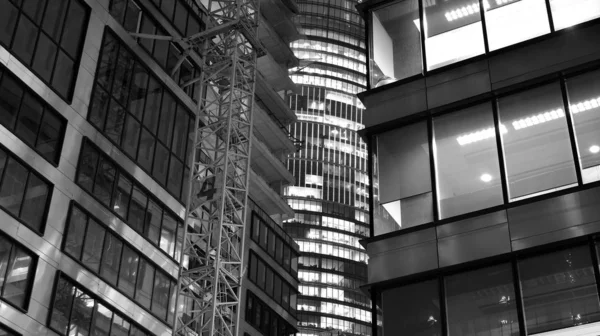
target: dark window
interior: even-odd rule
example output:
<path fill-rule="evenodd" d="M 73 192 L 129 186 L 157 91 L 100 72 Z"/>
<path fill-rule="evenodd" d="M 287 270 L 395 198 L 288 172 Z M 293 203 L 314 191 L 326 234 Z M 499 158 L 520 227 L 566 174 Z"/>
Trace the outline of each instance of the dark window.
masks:
<path fill-rule="evenodd" d="M 170 285 L 168 278 L 161 272 L 156 272 L 152 300 L 152 311 L 156 314 L 162 319 L 166 319 L 168 304 Z"/>
<path fill-rule="evenodd" d="M 121 267 L 119 275 L 119 281 L 118 286 L 124 293 L 130 297 L 134 297 L 135 286 L 137 275 L 139 256 L 136 252 L 127 246 L 124 246 L 123 251 L 121 262 Z"/>
<path fill-rule="evenodd" d="M 0 42 L 34 72 L 63 98 L 67 100 L 71 99 L 76 74 L 75 67 L 79 63 L 83 40 L 85 36 L 89 14 L 89 10 L 81 0 L 47 1 L 28 1 L 19 1 L 19 7 L 13 5 L 8 1 L 1 1 L 0 6 Z"/>
<path fill-rule="evenodd" d="M 78 260 L 81 259 L 82 251 L 87 224 L 88 218 L 86 214 L 81 211 L 78 207 L 73 207 L 70 215 L 67 233 L 66 234 L 66 239 L 64 245 L 64 250 L 74 258 Z"/>
<path fill-rule="evenodd" d="M 60 278 L 56 286 L 52 308 L 50 323 L 50 327 L 62 335 L 67 335 L 69 327 L 69 322 L 71 314 L 71 309 L 75 292 L 76 290 L 71 283 L 61 278 Z"/>
<path fill-rule="evenodd" d="M 446 299 L 448 326 L 449 335 L 479 335 L 483 333 L 502 335 L 519 335 L 519 326 L 513 282 L 512 264 L 503 264 L 495 266 L 446 277 L 445 281 L 446 285 Z"/>
<path fill-rule="evenodd" d="M 49 202 L 51 189 L 51 185 L 34 173 L 27 167 L 0 149 L 0 171 L 4 171 L 0 185 L 0 205 L 8 212 L 20 220 L 25 224 L 38 233 L 42 233 L 44 229 L 44 220 Z"/>
<path fill-rule="evenodd" d="M 425 336 L 441 336 L 440 302 L 439 298 L 437 281 L 429 281 L 420 283 L 383 291 L 382 295 L 383 325 L 383 330 L 385 335 L 394 335 L 401 334 Z M 411 301 L 410 305 L 403 304 Z"/>
<path fill-rule="evenodd" d="M 600 320 L 600 308 L 592 260 L 588 246 L 581 246 L 530 258 L 519 261 L 519 272 L 522 290 L 525 320 L 528 334 L 532 334 L 567 327 L 593 322 Z"/>
<path fill-rule="evenodd" d="M 89 220 L 84 245 L 82 260 L 83 264 L 92 270 L 93 272 L 98 273 L 100 265 L 100 257 L 102 253 L 105 233 L 105 229 L 101 227 L 98 223 L 93 220 Z"/>
<path fill-rule="evenodd" d="M 121 258 L 123 244 L 120 239 L 116 238 L 113 234 L 107 233 L 105 237 L 104 247 L 102 253 L 102 259 L 100 271 L 100 276 L 104 278 L 110 285 L 116 286 L 118 278 L 118 274 Z"/>
<path fill-rule="evenodd" d="M 0 121 L 8 130 L 13 132 L 28 145 L 36 150 L 40 155 L 53 164 L 58 164 L 63 139 L 66 126 L 66 120 L 55 111 L 35 94 L 24 84 L 6 70 L 0 67 Z"/>
<path fill-rule="evenodd" d="M 154 284 L 155 268 L 150 264 L 143 259 L 140 260 L 138 280 L 136 287 L 137 288 L 136 293 L 135 300 L 141 304 L 141 305 L 149 310 L 151 301 Z"/>
<path fill-rule="evenodd" d="M 148 197 L 148 193 L 136 182 L 122 172 L 119 168 L 108 156 L 101 152 L 90 142 L 86 140 L 82 145 L 81 156 L 77 178 L 77 182 L 82 188 L 91 193 L 110 210 L 121 218 L 132 228 L 177 261 L 181 249 L 182 239 L 178 244 L 177 237 L 177 227 L 182 227 L 182 222 L 178 217 L 166 212 L 163 220 L 164 205 Z M 29 203 L 40 203 L 42 199 L 38 194 L 39 200 L 29 200 L 27 193 L 24 207 L 30 208 Z M 37 180 L 30 178 L 29 185 Z M 39 213 L 33 213 L 29 216 L 37 216 Z M 3 187 L 0 186 L 0 194 Z"/>
<path fill-rule="evenodd" d="M 102 304 L 98 303 L 95 308 L 91 330 L 92 331 L 92 335 L 97 336 L 109 336 L 111 321 L 113 316 L 113 312 L 108 308 Z"/>
<path fill-rule="evenodd" d="M 35 263 L 33 254 L 27 251 L 13 243 L 9 239 L 0 234 L 0 298 L 5 301 L 10 303 L 17 307 L 25 309 L 28 305 L 28 296 L 32 286 L 33 274 L 35 270 Z"/>

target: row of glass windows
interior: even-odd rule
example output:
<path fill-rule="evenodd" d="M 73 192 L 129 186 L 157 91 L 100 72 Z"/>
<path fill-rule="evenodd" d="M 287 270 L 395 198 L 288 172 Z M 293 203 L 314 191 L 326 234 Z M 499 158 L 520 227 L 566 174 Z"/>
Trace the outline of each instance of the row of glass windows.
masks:
<path fill-rule="evenodd" d="M 355 49 L 327 42 L 304 39 L 300 39 L 290 43 L 290 47 L 293 49 L 300 49 L 318 51 L 322 51 L 327 53 L 331 53 L 350 58 L 360 61 L 364 65 L 366 62 L 366 57 L 365 53 Z"/>
<path fill-rule="evenodd" d="M 378 177 L 378 200 L 386 211 L 385 216 L 379 216 L 375 223 L 375 235 L 475 211 L 575 186 L 600 180 L 600 71 L 594 71 L 514 94 L 432 119 L 430 134 L 425 120 L 376 136 L 376 170 Z M 435 185 L 431 182 L 430 165 L 435 167 Z M 437 219 L 433 215 L 433 199 L 437 200 Z M 430 145 L 434 150 L 430 154 Z"/>
<path fill-rule="evenodd" d="M 48 181 L 36 172 L 11 153 L 0 147 L 0 208 L 14 217 L 37 233 L 42 234 L 45 228 L 45 220 L 49 206 L 53 187 Z"/>
<path fill-rule="evenodd" d="M 14 242 L 0 231 L 0 300 L 1 300 L 21 309 L 27 310 L 29 305 L 29 299 L 33 283 L 34 276 L 37 263 L 37 256 Z"/>
<path fill-rule="evenodd" d="M 195 35 L 204 29 L 204 24 L 200 16 L 201 11 L 194 1 L 191 2 L 182 0 L 151 0 L 161 12 L 173 25 L 183 37 Z M 112 0 L 115 1 L 127 1 L 125 0 Z M 193 5 L 193 9 L 189 7 Z"/>
<path fill-rule="evenodd" d="M 336 303 L 319 301 L 315 300 L 305 299 L 300 299 L 298 305 L 298 311 L 307 311 L 320 313 L 327 314 L 332 314 L 358 320 L 369 323 L 371 322 L 371 316 L 370 312 L 365 310 Z"/>
<path fill-rule="evenodd" d="M 172 70 L 180 58 L 184 56 L 180 48 L 173 43 L 166 40 L 151 39 L 145 38 L 137 38 L 137 41 L 172 78 L 182 89 L 185 93 L 195 101 L 197 101 L 198 87 L 196 83 L 187 85 L 189 81 L 199 76 L 200 70 L 189 57 L 185 57 L 178 70 L 172 73 Z M 110 14 L 129 32 L 155 35 L 168 36 L 165 30 L 161 28 L 159 24 L 144 11 L 143 7 L 133 0 L 115 0 L 111 1 Z M 165 11 L 171 11 L 162 13 L 166 15 L 173 15 L 173 11 L 172 6 L 177 4 L 175 15 L 177 15 L 177 22 L 170 21 L 179 30 L 183 29 L 188 29 L 190 34 L 196 34 L 204 29 L 204 25 L 188 12 L 182 1 L 166 0 L 160 8 Z M 171 9 L 162 7 L 171 5 Z M 190 21 L 185 20 L 188 18 L 187 14 L 189 14 Z"/>
<path fill-rule="evenodd" d="M 364 284 L 364 281 L 352 278 L 347 275 L 327 273 L 318 271 L 313 271 L 300 269 L 299 274 L 299 279 L 304 283 L 318 283 L 327 285 L 331 285 L 342 288 L 355 289 L 360 289 L 360 286 Z"/>
<path fill-rule="evenodd" d="M 290 284 L 274 270 L 252 250 L 250 250 L 249 263 L 248 278 L 280 305 L 294 317 L 296 314 L 296 310 L 297 294 L 295 288 Z"/>
<path fill-rule="evenodd" d="M 280 265 L 293 276 L 297 277 L 298 259 L 298 255 L 281 236 L 276 233 L 258 214 L 259 213 L 253 211 L 252 215 L 251 238 L 264 250 Z"/>
<path fill-rule="evenodd" d="M 16 135 L 29 146 L 34 149 L 44 158 L 53 164 L 58 165 L 66 127 L 66 120 L 40 98 L 21 81 L 7 71 L 4 67 L 0 67 L 0 123 L 10 131 Z"/>
<path fill-rule="evenodd" d="M 505 263 L 382 291 L 379 305 L 383 311 L 383 335 L 414 335 L 425 336 L 442 335 L 442 330 L 447 329 L 447 335 L 521 335 L 525 329 L 528 335 L 600 321 L 600 305 L 595 275 L 598 265 L 593 264 L 590 246 L 584 245 L 561 250 L 546 254 L 514 260 L 510 263 Z M 523 324 L 520 323 L 519 311 L 523 312 Z M 440 285 L 443 285 L 444 297 L 440 293 Z"/>
<path fill-rule="evenodd" d="M 88 120 L 118 146 L 143 169 L 178 199 L 183 201 L 187 195 L 187 183 L 191 161 L 191 142 L 189 134 L 193 133 L 195 125 L 194 117 L 189 110 L 174 97 L 155 76 L 154 77 L 111 31 L 106 30 L 90 107 Z"/>
<path fill-rule="evenodd" d="M 367 277 L 367 266 L 361 263 L 357 263 L 345 260 L 339 260 L 307 254 L 300 257 L 299 262 L 303 269 L 321 269 L 337 271 L 343 273 L 365 278 Z"/>
<path fill-rule="evenodd" d="M 337 232 L 333 232 L 328 230 L 321 230 L 303 226 L 298 226 L 292 227 L 291 225 L 287 225 L 286 227 L 289 234 L 293 237 L 304 239 L 319 240 L 327 241 L 352 247 L 358 249 L 363 249 L 358 241 L 364 237 L 358 237 L 345 234 Z"/>
<path fill-rule="evenodd" d="M 66 253 L 98 275 L 105 281 L 125 295 L 170 325 L 174 323 L 174 303 L 177 283 L 151 261 L 143 256 L 117 235 L 93 218 L 77 204 L 73 202 L 68 222 L 63 249 Z"/>
<path fill-rule="evenodd" d="M 330 255 L 341 258 L 367 263 L 368 257 L 366 253 L 352 249 L 330 244 L 307 241 L 297 241 L 300 248 L 301 252 L 313 253 Z"/>
<path fill-rule="evenodd" d="M 89 10 L 81 0 L 42 0 L 34 1 L 12 0 L 0 0 L 0 43 L 6 48 L 56 92 L 60 96 L 67 101 L 71 100 L 81 54 L 83 42 L 87 29 Z"/>
<path fill-rule="evenodd" d="M 0 336 L 22 336 L 1 324 L 0 325 Z"/>
<path fill-rule="evenodd" d="M 366 297 L 363 293 L 355 290 L 340 289 L 329 287 L 317 287 L 305 285 L 301 285 L 299 289 L 302 296 L 303 295 L 316 297 L 319 299 L 331 299 L 346 302 L 365 307 L 370 310 L 371 304 L 370 299 Z M 307 310 L 301 307 L 302 303 L 301 301 L 307 299 L 299 299 L 298 310 Z"/>
<path fill-rule="evenodd" d="M 288 224 L 300 223 L 301 224 L 321 226 L 328 227 L 348 232 L 357 234 L 365 237 L 369 235 L 369 227 L 353 222 L 337 218 L 336 218 L 314 214 L 296 213 L 294 218 L 285 221 L 284 227 L 289 228 Z"/>
<path fill-rule="evenodd" d="M 338 66 L 333 66 L 326 64 L 327 62 L 316 62 L 318 63 L 313 63 L 309 66 L 303 67 L 298 73 L 305 73 L 339 78 L 343 80 L 351 82 L 366 87 L 366 79 L 363 74 L 359 74 L 355 72 L 342 69 Z M 291 71 L 295 71 L 295 69 L 291 69 Z"/>
<path fill-rule="evenodd" d="M 342 18 L 326 15 L 329 12 L 335 11 L 333 9 L 327 10 L 327 7 L 315 5 L 309 5 L 313 7 L 308 11 L 302 9 L 302 15 L 298 16 L 297 20 L 299 25 L 306 28 L 310 27 L 315 28 L 328 29 L 346 34 L 351 36 L 360 37 L 364 36 L 364 28 L 360 25 L 350 21 L 354 19 L 355 16 L 361 18 L 357 15 L 352 13 L 343 12 L 337 9 L 344 17 Z"/>
<path fill-rule="evenodd" d="M 308 39 L 311 36 L 326 38 L 351 45 L 365 50 L 365 42 L 363 38 L 359 38 L 338 32 L 320 28 L 301 28 L 300 30 L 302 34 L 307 35 Z"/>
<path fill-rule="evenodd" d="M 298 2 L 298 6 L 302 15 L 313 16 L 316 14 L 330 18 L 330 17 L 342 20 L 350 24 L 353 24 L 358 26 L 362 26 L 363 21 L 362 20 L 356 11 L 355 7 L 349 8 L 341 7 L 344 9 L 336 8 L 341 6 L 332 6 L 332 4 L 327 1 L 326 5 L 321 2 L 312 2 L 308 1 L 304 2 Z"/>
<path fill-rule="evenodd" d="M 56 283 L 52 305 L 49 325 L 52 330 L 63 336 L 71 335 L 124 336 L 146 336 L 152 334 L 144 330 L 139 326 L 135 325 L 129 318 L 122 315 L 114 308 L 107 305 L 103 302 L 94 298 L 89 291 L 82 286 L 78 285 L 60 272 Z"/>
<path fill-rule="evenodd" d="M 329 221 L 323 226 L 333 227 L 342 230 L 362 234 L 362 232 L 368 232 L 367 228 L 357 226 L 363 223 L 369 224 L 369 217 L 366 212 L 362 211 L 346 205 L 332 202 L 322 201 L 316 201 L 300 199 L 287 199 L 288 204 L 295 210 L 317 212 L 345 218 L 358 221 L 362 223 L 355 223 L 354 230 L 352 224 L 348 224 L 344 222 L 353 223 L 348 221 L 340 222 L 336 225 L 336 221 L 330 222 Z"/>
<path fill-rule="evenodd" d="M 318 331 L 314 333 L 303 333 L 308 331 L 304 331 L 296 336 L 318 336 L 331 334 L 332 335 L 337 335 L 340 333 L 334 333 L 336 329 L 343 333 L 347 333 L 351 335 L 370 336 L 371 334 L 371 326 L 362 324 L 355 322 L 323 316 L 308 314 L 310 313 L 299 313 L 299 317 L 298 326 L 321 329 L 324 331 Z"/>
<path fill-rule="evenodd" d="M 157 246 L 177 262 L 179 262 L 182 248 L 184 230 L 183 223 L 177 216 L 173 214 L 160 202 L 152 198 L 150 193 L 146 192 L 142 185 L 130 178 L 106 155 L 93 145 L 87 138 L 83 143 L 78 167 L 77 182 L 80 187 L 88 192 L 131 227 L 153 244 Z"/>
<path fill-rule="evenodd" d="M 282 336 L 295 334 L 295 330 L 287 321 L 282 318 L 264 302 L 247 289 L 246 295 L 245 320 L 263 335 L 266 336 Z"/>
<path fill-rule="evenodd" d="M 423 73 L 423 62 L 428 71 L 480 55 L 600 17 L 600 3 L 595 0 L 495 0 L 453 0 L 437 2 L 422 1 L 424 19 L 420 18 L 418 0 L 403 0 L 373 11 L 369 31 L 372 43 L 371 58 L 371 87 L 373 88 L 415 75 Z M 424 52 L 421 43 L 421 25 L 424 29 Z"/>
<path fill-rule="evenodd" d="M 344 81 L 328 78 L 324 78 L 317 76 L 305 74 L 291 74 L 290 77 L 294 83 L 298 84 L 319 86 L 326 87 L 333 90 L 338 90 L 352 95 L 356 94 L 365 90 L 365 88 L 360 86 L 355 85 Z"/>

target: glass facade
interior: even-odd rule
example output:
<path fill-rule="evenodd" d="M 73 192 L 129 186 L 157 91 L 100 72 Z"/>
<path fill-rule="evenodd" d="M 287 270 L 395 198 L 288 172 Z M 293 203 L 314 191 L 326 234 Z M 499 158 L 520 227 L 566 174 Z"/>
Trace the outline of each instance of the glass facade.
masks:
<path fill-rule="evenodd" d="M 37 263 L 37 257 L 31 252 L 0 232 L 0 301 L 25 310 L 28 308 L 33 284 L 33 279 Z M 0 324 L 0 330 L 2 329 Z"/>
<path fill-rule="evenodd" d="M 298 0 L 300 12 L 297 20 L 305 37 L 289 45 L 301 62 L 300 67 L 291 69 L 290 76 L 300 89 L 300 94 L 287 95 L 289 105 L 299 120 L 288 128 L 291 137 L 301 142 L 299 150 L 288 158 L 288 168 L 295 176 L 296 182 L 284 191 L 288 203 L 296 213 L 295 217 L 284 222 L 284 228 L 298 243 L 301 253 L 298 263 L 298 276 L 301 283 L 298 299 L 298 323 L 299 335 L 310 336 L 328 333 L 350 335 L 371 335 L 370 325 L 371 319 L 369 298 L 358 288 L 366 282 L 367 255 L 358 241 L 369 236 L 369 210 L 367 160 L 366 145 L 356 132 L 364 128 L 363 119 L 364 108 L 355 95 L 366 89 L 366 63 L 364 23 L 356 11 L 357 0 Z"/>
<path fill-rule="evenodd" d="M 400 334 L 409 336 L 420 335 L 500 335 L 505 336 L 522 335 L 524 330 L 529 335 L 584 325 L 600 321 L 600 305 L 597 280 L 598 266 L 593 263 L 596 243 L 591 241 L 587 244 L 558 248 L 549 248 L 550 252 L 530 254 L 523 257 L 513 257 L 509 261 L 469 270 L 464 272 L 444 274 L 435 279 L 422 281 L 381 291 L 380 297 L 383 314 L 383 336 Z M 578 334 L 575 328 L 572 334 Z"/>
<path fill-rule="evenodd" d="M 375 236 L 500 206 L 505 208 L 511 203 L 594 182 L 599 180 L 600 135 L 597 125 L 600 103 L 599 70 L 560 78 L 549 83 L 502 95 L 489 101 L 438 115 L 373 136 L 375 217 L 374 226 Z"/>
<path fill-rule="evenodd" d="M 457 0 L 441 1 L 419 0 L 392 0 L 370 11 L 369 37 L 371 41 L 370 52 L 370 88 L 375 88 L 471 58 L 504 48 L 582 23 L 600 17 L 600 4 L 593 0 L 495 0 Z"/>

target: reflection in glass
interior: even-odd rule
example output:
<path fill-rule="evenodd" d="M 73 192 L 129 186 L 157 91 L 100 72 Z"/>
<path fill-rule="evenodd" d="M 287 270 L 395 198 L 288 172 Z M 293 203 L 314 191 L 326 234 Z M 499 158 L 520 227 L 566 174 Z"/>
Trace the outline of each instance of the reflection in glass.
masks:
<path fill-rule="evenodd" d="M 372 33 L 371 88 L 375 88 L 405 78 L 422 73 L 421 47 L 419 27 L 419 12 L 417 0 L 406 0 L 378 9 L 372 13 Z"/>
<path fill-rule="evenodd" d="M 579 158 L 581 166 L 583 182 L 587 183 L 600 180 L 600 71 L 595 71 L 572 78 L 568 79 L 567 86 L 570 108 L 578 150 Z"/>
<path fill-rule="evenodd" d="M 531 334 L 593 322 L 600 320 L 600 308 L 590 250 L 586 245 L 526 259 L 519 261 L 519 270 L 522 292 L 527 333 Z"/>
<path fill-rule="evenodd" d="M 431 177 L 429 166 L 429 145 L 427 127 L 425 121 L 380 134 L 375 140 L 376 142 L 374 165 L 375 178 L 374 185 L 374 193 L 378 203 L 375 210 L 375 235 L 380 235 L 385 233 L 426 223 L 433 221 L 432 208 Z"/>
<path fill-rule="evenodd" d="M 496 136 L 491 105 L 488 103 L 433 119 L 434 131 L 437 184 L 440 219 L 446 218 L 502 204 L 503 199 L 497 149 Z M 506 126 L 500 125 L 501 132 L 507 132 Z"/>
<path fill-rule="evenodd" d="M 500 122 L 506 125 L 507 132 L 502 133 L 509 198 L 513 201 L 568 187 L 576 183 L 576 177 L 571 147 L 560 88 L 558 82 L 503 98 L 498 100 Z"/>
<path fill-rule="evenodd" d="M 478 1 L 468 0 L 450 0 L 436 2 L 431 6 L 427 6 L 427 1 L 424 1 L 425 29 L 425 44 L 427 59 L 427 66 L 428 70 L 434 69 L 485 53 L 485 49 L 481 19 L 480 9 Z"/>
<path fill-rule="evenodd" d="M 440 306 L 438 290 L 438 282 L 434 280 L 415 284 L 383 291 L 382 296 L 383 319 L 385 322 L 383 326 L 384 335 L 397 335 L 428 336 L 442 336 L 441 327 Z"/>
<path fill-rule="evenodd" d="M 473 336 L 485 334 L 502 336 L 519 335 L 519 326 L 513 281 L 512 267 L 509 263 L 450 276 L 445 278 L 446 288 L 446 298 L 449 336 Z"/>
<path fill-rule="evenodd" d="M 550 0 L 550 4 L 552 11 L 552 16 L 555 30 L 559 30 L 600 17 L 600 1 L 594 0 Z"/>
<path fill-rule="evenodd" d="M 484 4 L 487 34 L 488 38 L 489 50 L 492 51 L 524 41 L 550 32 L 549 22 L 546 7 L 545 0 L 513 0 L 493 1 L 483 0 Z"/>

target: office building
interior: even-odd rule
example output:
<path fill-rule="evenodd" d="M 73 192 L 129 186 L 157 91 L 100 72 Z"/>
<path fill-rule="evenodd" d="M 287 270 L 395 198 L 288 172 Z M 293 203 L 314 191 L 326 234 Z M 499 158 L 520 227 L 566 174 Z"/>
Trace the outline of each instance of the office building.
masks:
<path fill-rule="evenodd" d="M 180 42 L 134 37 L 131 32 L 179 37 L 193 35 L 211 25 L 201 2 L 182 0 L 0 0 L 0 335 L 171 335 L 174 321 L 176 289 L 183 243 L 185 207 L 199 87 L 191 80 L 200 75 L 201 59 L 196 53 L 184 54 Z M 256 329 L 249 324 L 242 325 L 250 335 L 286 335 L 295 333 L 296 321 L 292 307 L 297 292 L 293 269 L 298 247 L 281 231 L 281 221 L 294 215 L 281 195 L 283 186 L 293 182 L 293 176 L 286 170 L 284 156 L 296 148 L 283 129 L 296 119 L 279 92 L 295 88 L 286 70 L 299 63 L 290 50 L 279 49 L 299 36 L 291 21 L 294 2 L 264 0 L 260 28 L 267 53 L 258 59 L 258 67 L 250 183 L 251 212 L 257 212 L 273 229 L 266 232 L 268 244 L 274 243 L 288 254 L 261 256 L 262 260 L 282 276 L 279 297 L 259 287 L 242 288 L 242 296 L 251 295 L 271 310 L 261 314 L 261 322 L 277 326 L 277 331 Z"/>
<path fill-rule="evenodd" d="M 362 134 L 369 144 L 374 210 L 372 214 L 372 236 L 365 243 L 370 258 L 367 287 L 384 314 L 376 335 L 597 335 L 600 331 L 600 313 L 597 235 L 600 230 L 600 125 L 600 2 L 584 0 L 447 0 L 372 0 L 361 3 L 360 10 L 367 23 L 369 46 L 369 90 L 359 96 L 369 111 Z"/>
<path fill-rule="evenodd" d="M 290 127 L 290 134 L 301 143 L 299 151 L 288 158 L 288 168 L 295 176 L 295 184 L 286 189 L 286 198 L 296 213 L 295 219 L 286 221 L 284 227 L 300 246 L 301 254 L 299 262 L 300 295 L 298 299 L 299 335 L 307 336 L 352 335 L 370 335 L 370 299 L 359 289 L 366 281 L 367 255 L 358 240 L 368 237 L 368 190 L 366 145 L 356 132 L 363 128 L 364 108 L 355 95 L 366 89 L 366 68 L 364 26 L 355 8 L 357 0 L 298 0 L 300 11 L 297 20 L 305 37 L 292 43 L 292 47 L 301 64 L 291 70 L 291 77 L 300 87 L 298 93 L 288 95 L 289 104 L 299 120 Z"/>

